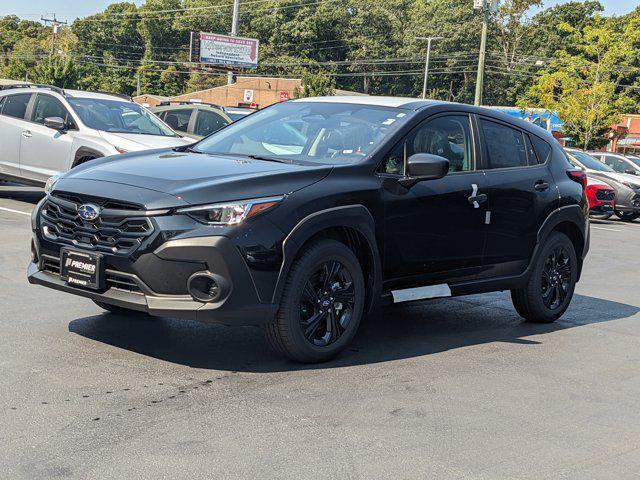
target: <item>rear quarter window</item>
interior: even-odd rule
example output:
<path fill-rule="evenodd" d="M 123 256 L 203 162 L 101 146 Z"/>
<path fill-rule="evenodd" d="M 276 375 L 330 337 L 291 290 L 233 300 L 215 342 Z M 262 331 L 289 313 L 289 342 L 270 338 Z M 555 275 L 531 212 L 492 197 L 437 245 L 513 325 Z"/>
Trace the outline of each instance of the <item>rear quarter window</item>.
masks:
<path fill-rule="evenodd" d="M 550 145 L 545 141 L 534 135 L 529 135 L 532 142 L 539 164 L 543 164 L 547 162 L 551 155 L 552 150 Z"/>

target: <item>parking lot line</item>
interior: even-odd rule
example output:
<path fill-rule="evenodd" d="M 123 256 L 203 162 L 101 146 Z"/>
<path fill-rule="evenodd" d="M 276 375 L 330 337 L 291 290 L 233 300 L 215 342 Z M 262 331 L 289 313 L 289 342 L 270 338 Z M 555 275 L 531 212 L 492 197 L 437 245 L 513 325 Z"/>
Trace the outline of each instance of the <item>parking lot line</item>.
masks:
<path fill-rule="evenodd" d="M 4 207 L 0 207 L 0 210 L 12 213 L 20 214 L 30 216 L 31 214 L 31 212 L 25 212 L 8 208 Z"/>
<path fill-rule="evenodd" d="M 621 230 L 610 228 L 595 226 L 591 226 L 591 228 L 595 229 L 611 231 L 617 232 L 621 232 L 623 230 Z"/>

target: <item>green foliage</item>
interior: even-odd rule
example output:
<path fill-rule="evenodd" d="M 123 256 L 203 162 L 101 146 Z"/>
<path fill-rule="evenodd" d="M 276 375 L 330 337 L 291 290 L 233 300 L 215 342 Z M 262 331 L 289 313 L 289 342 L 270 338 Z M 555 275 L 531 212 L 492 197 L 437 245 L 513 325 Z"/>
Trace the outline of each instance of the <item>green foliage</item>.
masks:
<path fill-rule="evenodd" d="M 324 74 L 317 74 L 305 73 L 302 78 L 302 89 L 294 95 L 298 98 L 321 96 L 330 96 L 334 94 L 336 87 L 336 83 L 335 79 Z"/>
<path fill-rule="evenodd" d="M 33 68 L 30 80 L 35 83 L 39 83 L 53 85 L 63 88 L 77 88 L 80 76 L 80 72 L 76 64 L 71 58 L 58 56 L 48 57 L 41 61 Z"/>

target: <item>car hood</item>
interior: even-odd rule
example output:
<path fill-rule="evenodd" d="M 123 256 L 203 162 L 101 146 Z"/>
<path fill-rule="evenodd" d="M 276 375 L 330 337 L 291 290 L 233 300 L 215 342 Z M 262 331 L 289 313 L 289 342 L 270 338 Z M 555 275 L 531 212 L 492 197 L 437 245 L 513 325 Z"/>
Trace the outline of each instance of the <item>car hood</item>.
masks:
<path fill-rule="evenodd" d="M 119 148 L 129 151 L 137 151 L 161 148 L 167 148 L 181 146 L 191 144 L 196 140 L 189 138 L 176 136 L 176 137 L 153 135 L 149 135 L 125 133 L 116 133 L 101 131 L 99 133 L 102 138 L 111 144 Z"/>
<path fill-rule="evenodd" d="M 626 174 L 615 172 L 608 172 L 604 171 L 592 170 L 588 169 L 587 172 L 589 174 L 601 178 L 610 179 L 620 183 L 624 182 L 636 185 L 640 188 L 640 177 L 634 175 Z"/>
<path fill-rule="evenodd" d="M 233 158 L 224 156 L 179 152 L 172 150 L 157 150 L 141 153 L 134 153 L 98 159 L 76 167 L 63 176 L 56 184 L 56 190 L 64 190 L 66 185 L 72 185 L 77 192 L 78 182 L 86 181 L 87 194 L 91 194 L 92 185 L 98 182 L 109 182 L 112 186 L 113 194 L 118 198 L 118 188 L 112 184 L 124 185 L 161 193 L 175 199 L 175 206 L 182 206 L 185 202 L 192 205 L 280 195 L 291 193 L 317 182 L 329 174 L 333 167 L 326 165 L 302 165 L 250 159 L 242 157 Z"/>

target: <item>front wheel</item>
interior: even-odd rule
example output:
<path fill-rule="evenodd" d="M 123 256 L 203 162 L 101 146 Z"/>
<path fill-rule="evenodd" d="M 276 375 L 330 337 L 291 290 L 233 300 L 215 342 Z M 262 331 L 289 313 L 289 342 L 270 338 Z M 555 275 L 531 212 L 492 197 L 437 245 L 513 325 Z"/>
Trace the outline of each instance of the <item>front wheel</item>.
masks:
<path fill-rule="evenodd" d="M 617 210 L 616 209 L 615 213 L 621 220 L 627 222 L 631 222 L 640 217 L 640 213 L 636 212 L 624 212 Z"/>
<path fill-rule="evenodd" d="M 342 243 L 332 240 L 321 240 L 305 249 L 292 266 L 285 284 L 279 310 L 274 319 L 265 324 L 265 331 L 267 339 L 274 350 L 296 361 L 307 363 L 323 362 L 332 358 L 349 345 L 356 333 L 363 313 L 365 298 L 365 283 L 360 265 L 353 252 Z"/>
<path fill-rule="evenodd" d="M 590 213 L 590 218 L 597 220 L 607 220 L 614 214 L 612 213 Z"/>
<path fill-rule="evenodd" d="M 577 257 L 573 243 L 565 234 L 558 232 L 552 232 L 542 249 L 525 288 L 511 291 L 512 300 L 518 314 L 530 322 L 541 323 L 549 323 L 553 322 L 562 316 L 568 307 L 573 296 L 578 275 Z"/>

